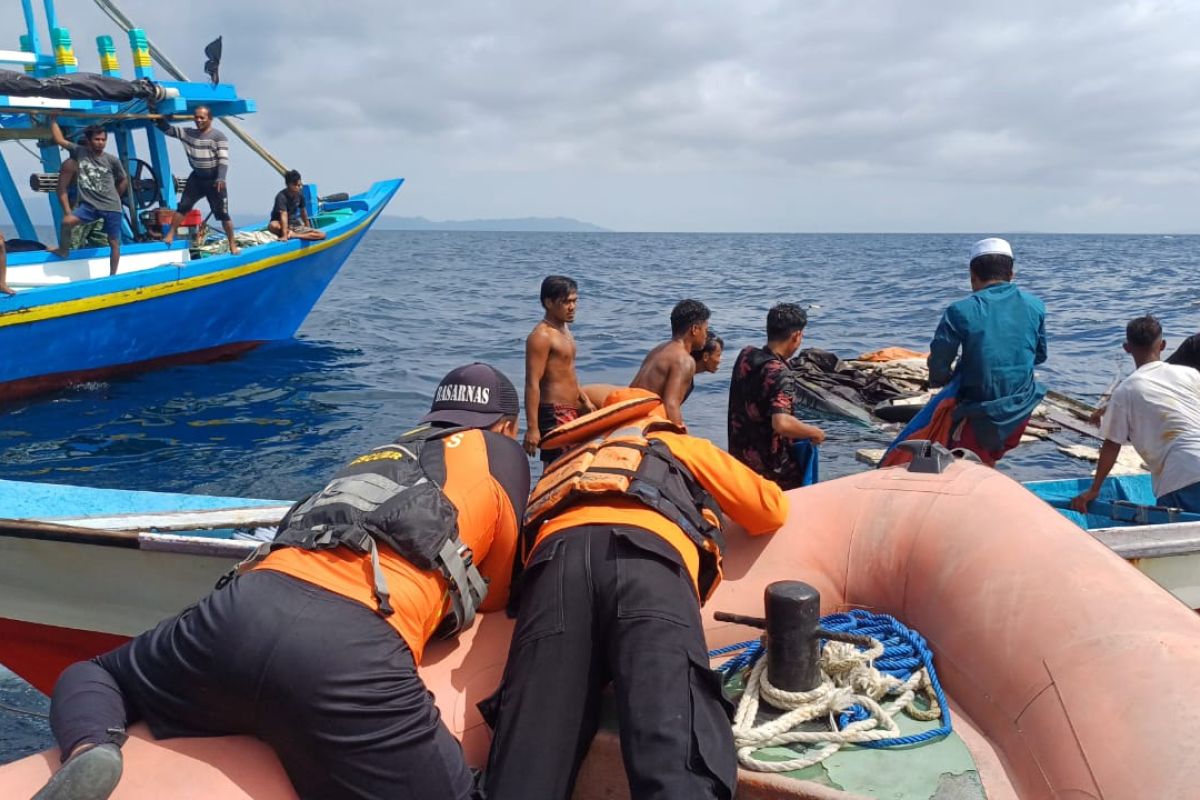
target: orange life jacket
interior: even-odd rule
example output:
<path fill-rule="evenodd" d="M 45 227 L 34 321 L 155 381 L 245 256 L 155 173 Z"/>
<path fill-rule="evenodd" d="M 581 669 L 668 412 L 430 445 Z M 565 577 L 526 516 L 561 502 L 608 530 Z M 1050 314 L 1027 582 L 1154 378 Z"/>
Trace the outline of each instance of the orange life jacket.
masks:
<path fill-rule="evenodd" d="M 570 506 L 601 496 L 618 496 L 637 500 L 665 517 L 681 529 L 698 550 L 700 557 L 697 585 L 702 602 L 708 598 L 720 579 L 724 540 L 720 526 L 720 511 L 715 501 L 665 443 L 647 436 L 654 431 L 685 432 L 669 420 L 646 416 L 647 406 L 659 404 L 658 397 L 625 400 L 587 414 L 548 433 L 542 442 L 552 448 L 567 447 L 571 448 L 549 465 L 530 496 L 525 518 L 526 542 L 536 542 L 538 527 Z"/>

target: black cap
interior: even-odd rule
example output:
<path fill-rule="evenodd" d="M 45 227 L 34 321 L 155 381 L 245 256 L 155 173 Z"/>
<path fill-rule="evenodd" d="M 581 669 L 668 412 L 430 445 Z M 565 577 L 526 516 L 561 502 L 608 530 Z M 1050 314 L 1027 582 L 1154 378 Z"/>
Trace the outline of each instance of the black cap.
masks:
<path fill-rule="evenodd" d="M 487 364 L 477 362 L 452 370 L 443 378 L 436 390 L 430 412 L 422 418 L 421 422 L 438 422 L 461 426 L 477 428 L 487 427 L 507 416 L 518 416 L 520 408 L 518 395 L 512 383 L 502 372 Z"/>

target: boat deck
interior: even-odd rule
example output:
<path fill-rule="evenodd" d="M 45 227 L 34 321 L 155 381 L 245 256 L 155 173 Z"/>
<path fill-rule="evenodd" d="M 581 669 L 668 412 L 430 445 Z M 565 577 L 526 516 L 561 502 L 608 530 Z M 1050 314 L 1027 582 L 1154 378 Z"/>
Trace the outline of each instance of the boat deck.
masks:
<path fill-rule="evenodd" d="M 738 800 L 859 800 L 1015 800 L 1018 796 L 995 749 L 952 701 L 954 732 L 944 739 L 911 747 L 879 750 L 847 746 L 816 766 L 776 774 L 739 770 Z M 616 719 L 610 703 L 605 703 L 603 725 L 580 772 L 574 800 L 615 800 L 628 797 L 616 731 Z M 896 720 L 905 736 L 936 728 L 938 722 L 918 722 L 902 714 Z M 766 761 L 781 761 L 796 755 L 785 747 L 758 750 L 756 756 Z"/>

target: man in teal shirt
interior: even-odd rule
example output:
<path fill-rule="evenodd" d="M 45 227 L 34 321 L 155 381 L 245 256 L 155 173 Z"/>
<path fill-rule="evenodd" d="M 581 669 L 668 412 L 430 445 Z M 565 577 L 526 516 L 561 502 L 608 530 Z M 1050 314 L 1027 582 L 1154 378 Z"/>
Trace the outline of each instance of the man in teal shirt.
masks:
<path fill-rule="evenodd" d="M 1047 347 L 1044 324 L 1045 310 L 1042 300 L 1012 284 L 1014 260 L 1009 242 L 995 237 L 976 242 L 971 251 L 970 270 L 973 294 L 952 304 L 944 313 L 932 341 L 928 361 L 930 385 L 943 386 L 956 374 L 961 378 L 949 445 L 971 450 L 990 466 L 1018 443 L 1032 412 L 1047 392 L 1034 378 L 1034 366 L 1047 360 Z M 953 361 L 961 354 L 956 367 Z"/>

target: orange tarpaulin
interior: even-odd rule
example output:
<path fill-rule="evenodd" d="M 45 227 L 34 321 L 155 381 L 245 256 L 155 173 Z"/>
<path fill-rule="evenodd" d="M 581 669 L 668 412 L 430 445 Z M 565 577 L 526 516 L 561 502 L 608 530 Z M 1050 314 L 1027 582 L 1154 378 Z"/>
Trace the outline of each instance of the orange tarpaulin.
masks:
<path fill-rule="evenodd" d="M 928 357 L 928 352 L 919 352 L 899 347 L 888 347 L 860 355 L 857 360 L 872 362 L 885 362 L 908 359 L 924 359 Z"/>

